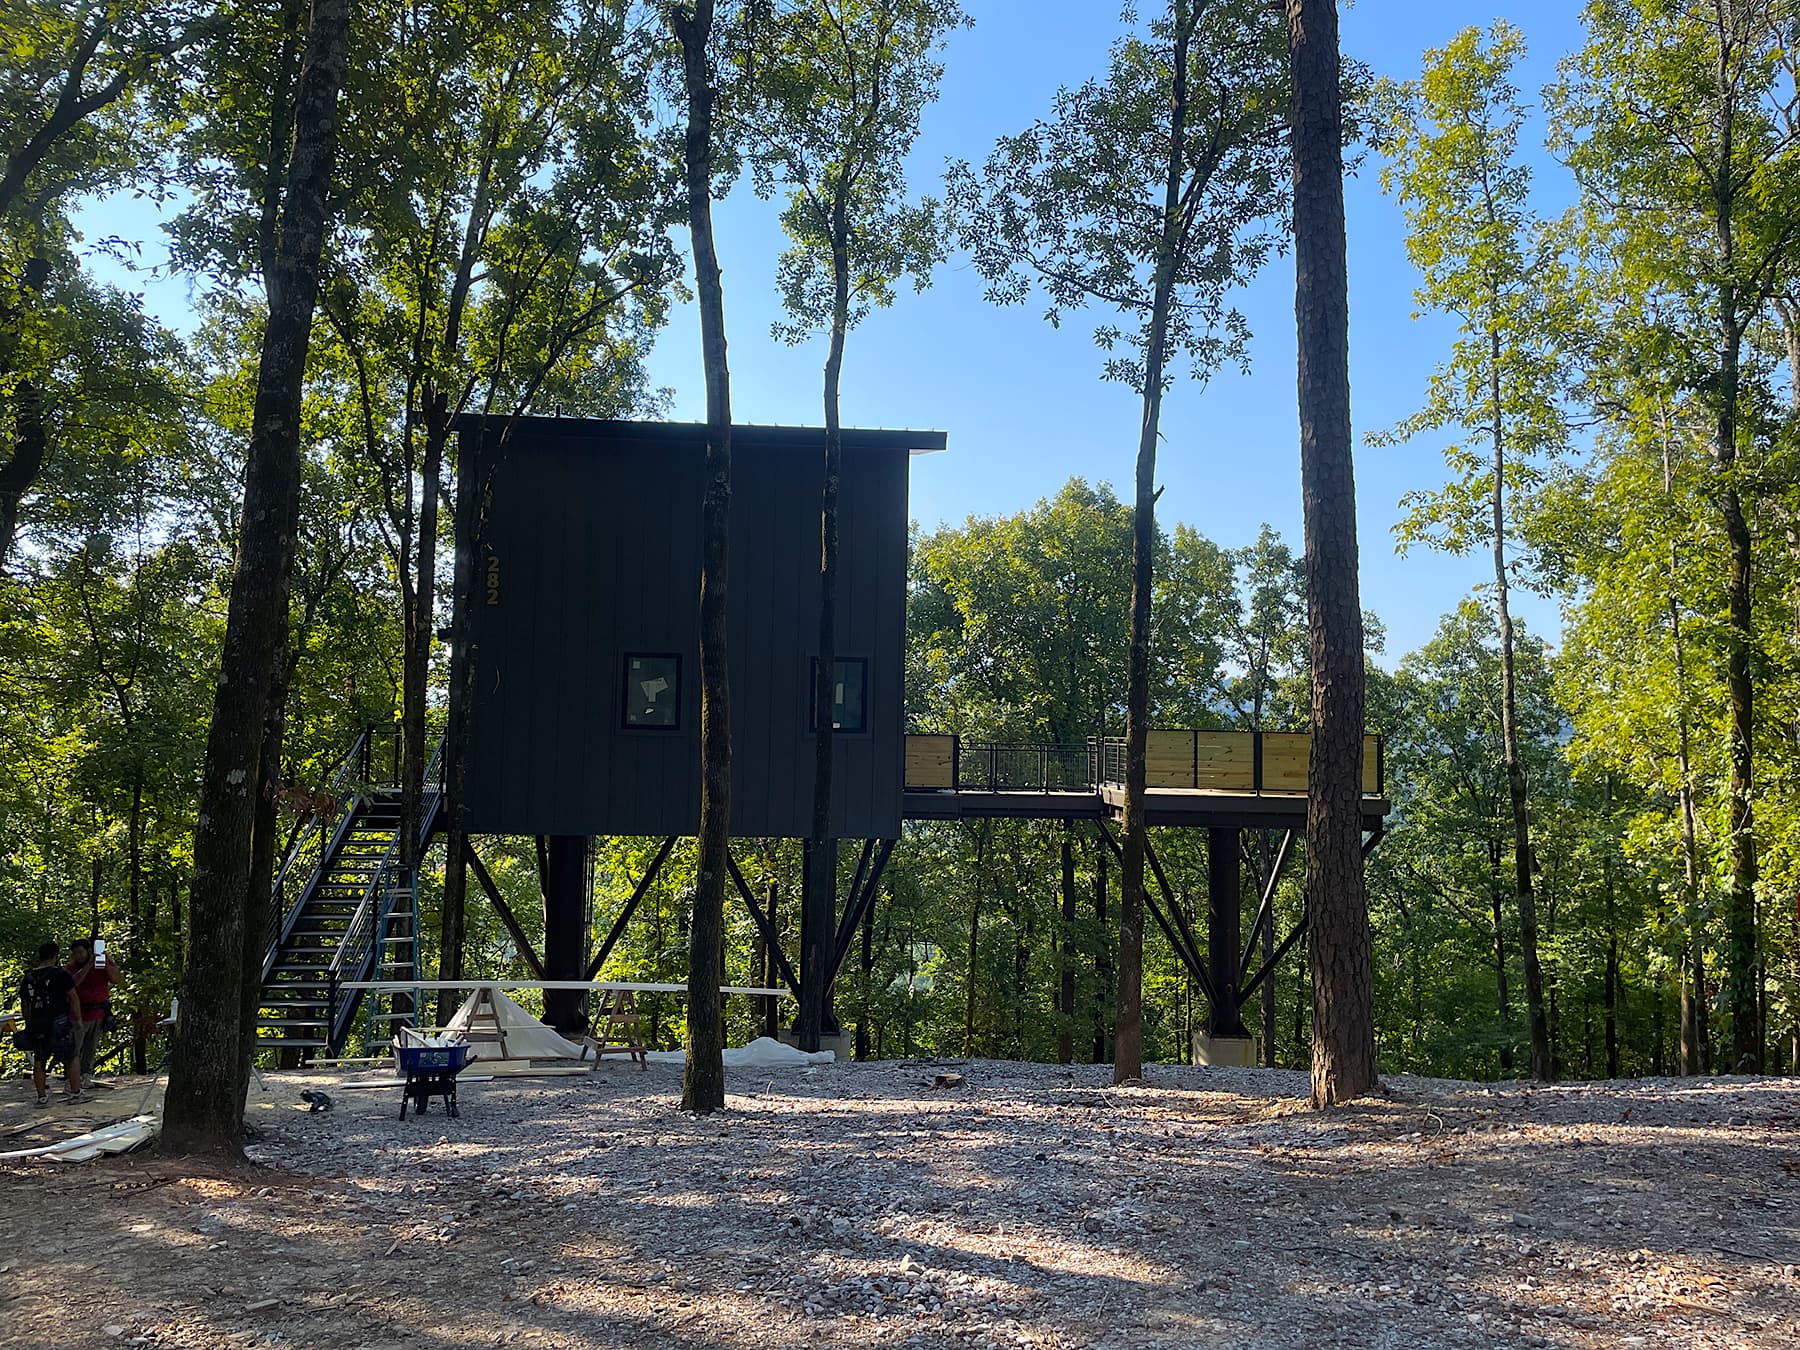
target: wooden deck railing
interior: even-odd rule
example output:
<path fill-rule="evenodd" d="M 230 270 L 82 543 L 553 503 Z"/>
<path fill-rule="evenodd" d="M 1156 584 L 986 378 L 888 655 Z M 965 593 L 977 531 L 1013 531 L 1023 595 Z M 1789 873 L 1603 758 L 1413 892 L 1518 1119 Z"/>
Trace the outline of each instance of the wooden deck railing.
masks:
<path fill-rule="evenodd" d="M 1082 755 L 1081 747 L 978 744 L 964 745 L 958 735 L 910 734 L 905 737 L 904 785 L 907 790 L 1042 791 L 1096 789 L 1103 785 L 1124 783 L 1125 745 L 1123 738 L 1090 739 Z M 1310 738 L 1306 733 L 1155 729 L 1149 732 L 1147 747 L 1147 784 L 1150 788 L 1201 790 L 1257 795 L 1266 793 L 1301 794 L 1307 792 Z M 1386 796 L 1384 739 L 1368 734 L 1364 747 L 1363 782 L 1365 796 Z M 1078 761 L 1085 763 L 1084 774 L 1071 767 Z"/>

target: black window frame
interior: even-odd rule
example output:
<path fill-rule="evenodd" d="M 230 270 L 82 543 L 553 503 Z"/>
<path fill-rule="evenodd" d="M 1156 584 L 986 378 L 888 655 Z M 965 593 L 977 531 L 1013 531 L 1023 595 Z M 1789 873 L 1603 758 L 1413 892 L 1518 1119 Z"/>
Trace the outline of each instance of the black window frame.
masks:
<path fill-rule="evenodd" d="M 834 735 L 847 736 L 863 736 L 869 734 L 870 722 L 869 708 L 870 694 L 870 658 L 862 655 L 840 655 L 833 658 L 836 665 L 854 664 L 860 668 L 861 701 L 860 706 L 860 725 L 853 727 L 834 727 Z M 806 696 L 808 734 L 816 734 L 818 729 L 816 699 L 817 676 L 820 659 L 815 653 L 810 659 L 808 667 L 810 678 Z"/>
<path fill-rule="evenodd" d="M 683 729 L 682 674 L 683 658 L 681 652 L 629 651 L 623 654 L 620 663 L 621 693 L 620 729 L 625 732 L 637 732 L 662 734 L 679 732 Z M 674 674 L 674 721 L 666 724 L 634 722 L 632 718 L 632 661 L 672 661 Z"/>

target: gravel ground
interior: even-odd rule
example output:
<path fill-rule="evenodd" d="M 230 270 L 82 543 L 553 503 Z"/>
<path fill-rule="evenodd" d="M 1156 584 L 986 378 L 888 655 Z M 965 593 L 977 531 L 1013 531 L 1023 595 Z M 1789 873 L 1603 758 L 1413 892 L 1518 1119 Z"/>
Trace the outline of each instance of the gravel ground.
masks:
<path fill-rule="evenodd" d="M 974 1061 L 731 1071 L 729 1111 L 706 1120 L 677 1113 L 678 1069 L 609 1062 L 591 1076 L 467 1084 L 460 1118 L 396 1119 L 397 1092 L 344 1090 L 328 1075 L 272 1075 L 251 1116 L 266 1136 L 250 1169 L 224 1174 L 152 1157 L 0 1169 L 0 1345 L 415 1348 L 676 1346 L 1041 1347 L 1796 1346 L 1800 1330 L 1800 1092 L 1791 1080 L 1664 1080 L 1532 1090 L 1396 1077 L 1388 1098 L 1322 1115 L 1306 1110 L 1304 1076 L 1280 1071 L 1154 1068 L 1146 1085 L 1112 1089 L 1106 1070 Z M 296 1097 L 304 1086 L 332 1091 L 332 1113 L 306 1114 Z M 965 1075 L 960 1087 L 932 1086 L 946 1070 Z"/>

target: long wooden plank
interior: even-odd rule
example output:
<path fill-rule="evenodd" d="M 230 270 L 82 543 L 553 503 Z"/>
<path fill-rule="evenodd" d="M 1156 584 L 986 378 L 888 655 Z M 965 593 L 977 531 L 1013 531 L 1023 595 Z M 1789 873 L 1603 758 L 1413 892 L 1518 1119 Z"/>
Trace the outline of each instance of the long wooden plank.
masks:
<path fill-rule="evenodd" d="M 1199 731 L 1194 733 L 1195 741 L 1193 786 L 1202 789 L 1244 792 L 1254 791 L 1254 733 L 1221 731 Z"/>
<path fill-rule="evenodd" d="M 1185 730 L 1152 729 L 1147 733 L 1146 750 L 1146 786 L 1156 788 L 1194 787 L 1195 733 Z"/>
<path fill-rule="evenodd" d="M 1303 733 L 1264 732 L 1262 743 L 1262 786 L 1264 791 L 1289 792 L 1305 792 L 1308 786 L 1310 735 Z"/>

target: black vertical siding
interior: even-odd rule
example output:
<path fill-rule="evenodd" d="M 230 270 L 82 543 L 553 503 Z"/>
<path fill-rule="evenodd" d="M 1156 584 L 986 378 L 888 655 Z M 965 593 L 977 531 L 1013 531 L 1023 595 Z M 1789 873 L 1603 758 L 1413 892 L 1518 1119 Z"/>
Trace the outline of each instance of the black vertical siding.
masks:
<path fill-rule="evenodd" d="M 476 551 L 468 821 L 471 832 L 522 834 L 692 834 L 697 827 L 699 801 L 697 624 L 703 427 L 522 418 L 501 447 L 502 422 L 463 422 L 463 491 L 483 478 L 492 485 Z M 813 763 L 809 681 L 816 649 L 818 515 L 824 434 L 809 429 L 739 428 L 735 435 L 729 646 L 734 752 L 733 834 L 795 838 L 810 829 Z M 833 817 L 843 837 L 893 837 L 899 829 L 903 749 L 903 652 L 909 447 L 941 447 L 941 435 L 845 432 L 838 632 L 839 655 L 867 660 L 867 731 L 836 738 Z M 682 717 L 679 731 L 626 730 L 621 699 L 624 659 L 629 652 L 680 654 Z M 486 605 L 487 557 L 501 559 L 500 604 Z"/>

